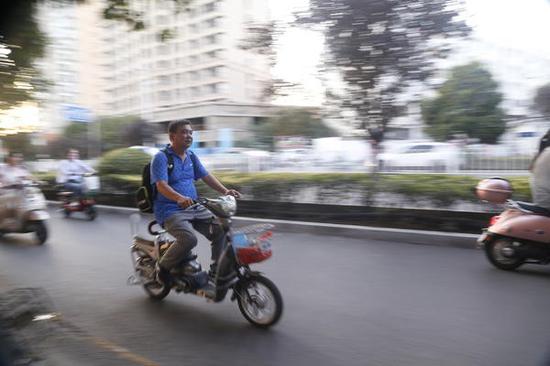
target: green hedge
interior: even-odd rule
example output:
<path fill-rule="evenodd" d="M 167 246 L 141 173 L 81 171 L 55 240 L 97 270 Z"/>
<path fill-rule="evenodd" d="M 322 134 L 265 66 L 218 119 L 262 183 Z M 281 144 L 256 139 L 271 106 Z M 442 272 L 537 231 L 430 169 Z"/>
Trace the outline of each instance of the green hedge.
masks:
<path fill-rule="evenodd" d="M 151 161 L 151 156 L 150 156 L 142 151 L 128 148 L 124 148 L 111 151 L 102 156 L 98 166 L 98 173 L 102 176 L 115 174 L 130 175 L 141 175 L 144 166 Z"/>
<path fill-rule="evenodd" d="M 341 197 L 358 197 L 357 205 L 369 205 L 375 195 L 381 193 L 394 194 L 410 203 L 427 201 L 436 206 L 445 207 L 460 201 L 474 203 L 478 202 L 473 190 L 480 178 L 467 176 L 432 174 L 387 174 L 375 175 L 356 173 L 344 174 L 334 173 L 317 174 L 313 173 L 238 173 L 220 172 L 215 174 L 224 185 L 239 190 L 248 199 L 267 201 L 283 201 L 300 202 L 304 199 L 303 195 L 308 189 L 312 192 L 309 198 L 319 203 L 331 203 Z M 101 191 L 120 194 L 129 193 L 133 194 L 141 184 L 141 174 L 108 174 L 101 176 Z M 530 201 L 531 197 L 528 177 L 508 177 L 514 188 L 514 199 Z M 196 183 L 200 195 L 211 196 L 218 195 L 201 181 Z M 51 175 L 39 177 L 40 179 L 49 180 L 55 178 Z"/>

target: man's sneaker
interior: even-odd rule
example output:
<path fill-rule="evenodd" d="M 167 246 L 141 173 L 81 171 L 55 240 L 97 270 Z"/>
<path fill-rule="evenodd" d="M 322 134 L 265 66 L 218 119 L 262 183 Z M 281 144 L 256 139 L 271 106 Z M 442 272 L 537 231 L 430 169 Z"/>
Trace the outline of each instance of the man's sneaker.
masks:
<path fill-rule="evenodd" d="M 209 282 L 204 286 L 197 290 L 197 293 L 205 297 L 210 299 L 214 299 L 216 295 L 216 288 L 212 282 L 211 281 L 207 281 Z"/>

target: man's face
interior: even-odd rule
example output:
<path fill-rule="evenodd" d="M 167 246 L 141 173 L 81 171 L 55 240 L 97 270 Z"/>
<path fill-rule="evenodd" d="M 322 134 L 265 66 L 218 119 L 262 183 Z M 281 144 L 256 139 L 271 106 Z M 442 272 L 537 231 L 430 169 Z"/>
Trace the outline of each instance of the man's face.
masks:
<path fill-rule="evenodd" d="M 179 127 L 176 133 L 170 133 L 170 141 L 174 147 L 179 148 L 188 149 L 191 145 L 193 141 L 193 136 L 192 138 L 193 131 L 190 125 L 184 125 L 181 127 Z"/>
<path fill-rule="evenodd" d="M 9 156 L 7 160 L 7 163 L 12 166 L 16 166 L 20 164 L 22 160 L 22 159 L 21 155 L 17 154 L 14 155 L 10 156 Z"/>
<path fill-rule="evenodd" d="M 70 150 L 68 153 L 68 159 L 70 160 L 74 160 L 79 158 L 79 152 L 75 150 Z"/>

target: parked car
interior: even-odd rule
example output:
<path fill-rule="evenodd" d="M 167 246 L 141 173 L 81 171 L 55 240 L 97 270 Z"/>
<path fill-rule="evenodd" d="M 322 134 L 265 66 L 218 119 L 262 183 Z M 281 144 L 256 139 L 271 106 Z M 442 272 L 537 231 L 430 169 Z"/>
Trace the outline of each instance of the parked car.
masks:
<path fill-rule="evenodd" d="M 399 170 L 430 170 L 439 172 L 454 171 L 459 169 L 461 161 L 461 152 L 455 145 L 448 143 L 426 142 L 407 144 L 400 147 L 395 151 L 381 154 L 378 157 L 378 165 L 380 169 L 384 171 Z"/>

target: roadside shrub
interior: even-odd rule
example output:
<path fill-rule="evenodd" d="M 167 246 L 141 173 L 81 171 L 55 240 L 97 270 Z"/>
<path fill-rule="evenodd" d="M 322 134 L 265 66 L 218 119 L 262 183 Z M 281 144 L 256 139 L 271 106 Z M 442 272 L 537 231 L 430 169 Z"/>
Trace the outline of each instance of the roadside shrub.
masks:
<path fill-rule="evenodd" d="M 101 176 L 108 175 L 141 175 L 143 167 L 151 160 L 151 157 L 142 151 L 126 148 L 111 151 L 102 156 L 98 166 L 98 171 Z"/>
<path fill-rule="evenodd" d="M 456 203 L 480 203 L 474 193 L 474 188 L 481 177 L 435 174 L 370 174 L 352 173 L 348 174 L 336 173 L 255 173 L 213 172 L 225 186 L 242 192 L 245 200 L 352 205 L 383 205 L 389 201 L 390 205 L 410 204 L 444 209 Z M 125 195 L 132 196 L 141 183 L 141 168 L 149 161 L 150 157 L 138 151 L 132 151 L 130 160 L 124 148 L 122 153 L 115 151 L 105 155 L 100 164 L 100 171 L 132 171 L 132 173 L 110 173 L 101 175 L 101 192 Z M 514 188 L 513 199 L 527 201 L 531 201 L 529 178 L 525 176 L 509 177 Z M 201 181 L 196 181 L 197 189 L 200 195 L 208 197 L 215 197 L 219 195 Z M 54 177 L 45 175 L 40 177 L 48 181 Z M 122 158 L 117 158 L 120 153 Z"/>

